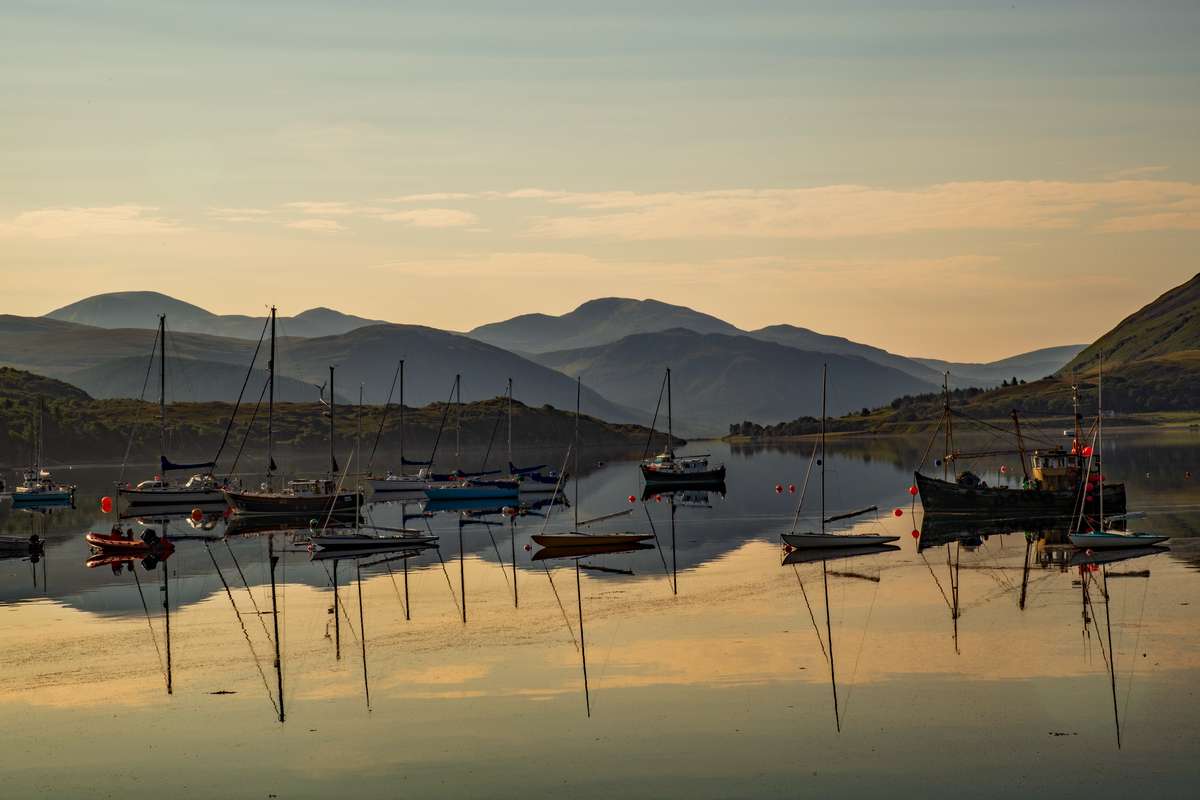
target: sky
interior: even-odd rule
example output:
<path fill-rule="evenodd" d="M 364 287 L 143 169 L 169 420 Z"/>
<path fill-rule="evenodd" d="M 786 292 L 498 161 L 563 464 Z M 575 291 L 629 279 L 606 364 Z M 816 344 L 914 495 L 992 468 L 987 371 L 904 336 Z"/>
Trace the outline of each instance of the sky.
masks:
<path fill-rule="evenodd" d="M 1091 341 L 1138 307 L 1199 271 L 1200 213 L 1200 4 L 1076 2 L 575 2 L 93 2 L 0 1 L 0 313 L 37 315 L 98 292 L 137 289 L 161 291 L 221 313 L 258 313 L 273 302 L 286 314 L 321 305 L 368 317 L 461 330 L 526 312 L 562 313 L 595 296 L 651 297 L 712 313 L 746 329 L 787 322 L 916 356 L 982 361 L 1044 346 Z"/>

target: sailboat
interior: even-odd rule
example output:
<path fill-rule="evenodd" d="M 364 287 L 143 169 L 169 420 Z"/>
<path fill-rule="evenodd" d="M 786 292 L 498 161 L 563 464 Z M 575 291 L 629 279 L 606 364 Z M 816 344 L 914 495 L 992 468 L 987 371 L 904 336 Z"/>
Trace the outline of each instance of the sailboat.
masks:
<path fill-rule="evenodd" d="M 276 468 L 273 458 L 273 423 L 276 334 L 276 308 L 272 305 L 270 317 L 270 354 L 268 364 L 268 392 L 267 481 L 257 490 L 237 490 L 227 487 L 222 490 L 231 507 L 239 514 L 296 514 L 331 514 L 356 510 L 362 506 L 362 492 L 342 489 L 336 477 L 339 470 L 334 453 L 335 443 L 335 418 L 334 367 L 330 366 L 328 411 L 330 446 L 330 472 L 327 478 L 291 480 L 280 490 L 273 487 L 273 473 Z"/>
<path fill-rule="evenodd" d="M 1104 477 L 1102 463 L 1098 463 L 1099 506 L 1098 529 L 1085 532 L 1074 530 L 1068 536 L 1070 543 L 1078 548 L 1090 550 L 1126 548 L 1142 548 L 1160 544 L 1171 538 L 1161 534 L 1128 532 L 1107 527 L 1108 520 L 1104 517 Z M 1103 444 L 1103 416 L 1102 407 L 1103 353 L 1099 353 L 1098 374 L 1099 418 L 1097 425 L 1098 462 L 1102 462 Z M 1084 510 L 1081 506 L 1080 513 L 1081 518 Z M 1124 511 L 1123 505 L 1120 510 Z"/>
<path fill-rule="evenodd" d="M 400 358 L 392 387 L 399 381 L 399 412 L 400 416 L 399 435 L 400 471 L 396 472 L 389 470 L 381 477 L 368 477 L 367 482 L 374 492 L 416 492 L 423 491 L 429 483 L 429 477 L 427 469 L 433 461 L 410 461 L 405 458 L 405 413 L 404 398 L 405 360 Z M 375 443 L 377 448 L 391 402 L 391 391 L 385 405 Z M 405 467 L 416 466 L 423 468 L 416 473 L 405 472 Z M 372 461 L 373 459 L 375 448 L 372 449 Z"/>
<path fill-rule="evenodd" d="M 644 459 L 640 465 L 642 476 L 648 484 L 707 483 L 723 483 L 727 471 L 723 464 L 716 467 L 709 467 L 708 455 L 677 456 L 674 449 L 671 389 L 671 369 L 667 367 L 665 373 L 664 381 L 667 400 L 668 434 L 664 450 L 652 459 Z M 654 435 L 654 422 L 652 422 L 650 437 Z M 656 405 L 655 422 L 657 418 L 658 409 Z M 661 403 L 662 394 L 661 389 L 659 401 Z M 650 443 L 648 439 L 647 451 Z"/>
<path fill-rule="evenodd" d="M 611 519 L 631 513 L 632 509 L 605 515 L 581 522 L 579 518 L 579 486 L 580 482 L 579 459 L 579 429 L 581 390 L 581 382 L 577 377 L 577 400 L 575 418 L 574 441 L 568 452 L 574 451 L 575 463 L 574 467 L 575 479 L 574 525 L 571 531 L 554 534 L 546 534 L 544 524 L 542 533 L 531 536 L 535 543 L 548 548 L 585 548 L 601 546 L 606 547 L 634 544 L 653 538 L 653 534 L 641 534 L 629 532 L 597 533 L 580 532 L 579 528 L 601 521 Z M 562 471 L 560 469 L 560 486 L 565 469 L 565 459 Z M 555 495 L 558 495 L 559 487 L 555 487 Z M 547 514 L 546 523 L 550 522 Z"/>
<path fill-rule="evenodd" d="M 488 451 L 484 457 L 480 472 L 473 475 L 457 474 L 449 481 L 436 485 L 429 485 L 424 490 L 427 498 L 431 501 L 451 501 L 493 499 L 515 499 L 519 496 L 520 477 L 508 477 L 492 478 L 485 472 L 491 446 L 490 441 Z M 461 380 L 456 378 L 456 402 L 458 409 L 456 435 L 461 435 Z M 509 460 L 511 464 L 511 428 L 510 426 L 509 447 Z M 511 394 L 511 381 L 508 389 Z"/>
<path fill-rule="evenodd" d="M 182 504 L 199 505 L 225 502 L 220 489 L 211 472 L 216 462 L 207 462 L 191 464 L 175 464 L 168 460 L 166 453 L 166 348 L 165 315 L 160 315 L 155 347 L 159 350 L 160 414 L 160 446 L 159 451 L 160 473 L 152 479 L 141 481 L 134 487 L 123 485 L 118 487 L 118 496 L 126 499 L 131 505 L 163 505 Z M 206 468 L 209 472 L 193 474 L 184 484 L 174 483 L 167 478 L 167 472 Z"/>
<path fill-rule="evenodd" d="M 795 532 L 795 524 L 799 518 L 800 509 L 803 505 L 808 476 L 806 473 L 805 485 L 800 497 L 791 533 L 782 534 L 783 541 L 789 546 L 799 549 L 824 549 L 834 547 L 860 548 L 865 546 L 882 545 L 895 541 L 900 537 L 871 534 L 830 534 L 825 532 L 826 524 L 859 516 L 877 510 L 875 506 L 826 518 L 825 501 L 826 421 L 827 365 L 823 365 L 822 374 L 822 404 L 819 449 L 820 483 L 821 487 L 820 502 L 820 527 L 818 532 Z M 814 448 L 813 457 L 817 457 L 818 449 Z M 809 471 L 813 463 L 810 458 Z"/>
<path fill-rule="evenodd" d="M 13 488 L 12 495 L 14 508 L 48 505 L 74 504 L 76 486 L 69 484 L 57 484 L 49 471 L 42 466 L 44 439 L 44 398 L 39 397 L 31 463 L 30 468 L 23 473 L 22 480 Z"/>

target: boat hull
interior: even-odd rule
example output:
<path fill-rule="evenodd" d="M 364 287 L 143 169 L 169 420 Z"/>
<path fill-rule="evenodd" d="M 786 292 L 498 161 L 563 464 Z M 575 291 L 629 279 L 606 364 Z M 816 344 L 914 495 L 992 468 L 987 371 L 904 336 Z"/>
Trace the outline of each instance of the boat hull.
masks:
<path fill-rule="evenodd" d="M 437 537 L 423 536 L 391 536 L 379 537 L 351 533 L 343 535 L 315 535 L 310 537 L 309 542 L 314 548 L 322 550 L 345 550 L 362 551 L 415 549 L 427 547 L 437 542 Z"/>
<path fill-rule="evenodd" d="M 354 491 L 331 494 L 297 495 L 279 493 L 243 492 L 225 490 L 224 495 L 229 504 L 237 513 L 244 514 L 295 515 L 335 513 L 353 511 L 363 504 L 362 494 Z"/>
<path fill-rule="evenodd" d="M 426 489 L 429 483 L 425 479 L 413 477 L 397 477 L 395 478 L 372 478 L 367 481 L 373 492 L 378 493 L 411 492 L 420 492 Z"/>
<path fill-rule="evenodd" d="M 703 484 L 723 484 L 726 476 L 726 470 L 725 465 L 709 470 L 690 472 L 686 473 L 655 469 L 644 464 L 640 466 L 642 475 L 647 484 L 659 486 Z"/>
<path fill-rule="evenodd" d="M 226 504 L 226 498 L 220 489 L 186 489 L 181 487 L 149 490 L 127 489 L 118 489 L 118 496 L 132 506 L 165 506 L 188 505 L 196 506 L 203 505 Z"/>
<path fill-rule="evenodd" d="M 128 538 L 120 535 L 89 532 L 85 537 L 89 545 L 101 551 L 118 553 L 161 554 L 166 554 L 174 551 L 174 546 L 168 539 L 156 539 L 149 542 L 139 538 Z"/>
<path fill-rule="evenodd" d="M 878 544 L 853 547 L 836 547 L 796 549 L 786 554 L 782 562 L 784 566 L 814 563 L 822 561 L 832 561 L 901 551 L 898 546 L 887 544 Z"/>
<path fill-rule="evenodd" d="M 1073 546 L 1081 549 L 1100 550 L 1152 547 L 1168 540 L 1170 537 L 1164 535 L 1150 534 L 1101 533 L 1082 533 L 1078 534 L 1070 534 L 1068 538 Z"/>
<path fill-rule="evenodd" d="M 653 534 L 616 533 L 608 534 L 536 534 L 531 537 L 534 542 L 544 547 L 557 549 L 580 548 L 607 547 L 636 544 L 652 539 Z"/>
<path fill-rule="evenodd" d="M 513 488 L 482 485 L 475 486 L 428 487 L 424 491 L 428 500 L 440 502 L 466 500 L 508 499 L 516 499 L 519 495 L 519 488 Z"/>
<path fill-rule="evenodd" d="M 915 473 L 914 476 L 924 510 L 931 513 L 983 513 L 1013 516 L 1058 516 L 1069 519 L 1077 510 L 1077 492 L 995 487 L 973 488 Z M 1115 513 L 1123 513 L 1126 508 L 1126 495 L 1124 483 L 1105 484 L 1103 492 L 1103 509 Z M 1100 498 L 1094 497 L 1085 506 L 1085 513 L 1099 512 Z"/>
<path fill-rule="evenodd" d="M 28 507 L 58 505 L 65 505 L 73 503 L 75 495 L 74 489 L 61 490 L 34 492 L 15 492 L 11 495 L 14 507 Z"/>
<path fill-rule="evenodd" d="M 875 547 L 897 541 L 900 537 L 871 534 L 835 534 L 799 533 L 797 534 L 783 534 L 782 538 L 785 543 L 798 550 L 803 549 L 823 549 L 847 547 Z"/>

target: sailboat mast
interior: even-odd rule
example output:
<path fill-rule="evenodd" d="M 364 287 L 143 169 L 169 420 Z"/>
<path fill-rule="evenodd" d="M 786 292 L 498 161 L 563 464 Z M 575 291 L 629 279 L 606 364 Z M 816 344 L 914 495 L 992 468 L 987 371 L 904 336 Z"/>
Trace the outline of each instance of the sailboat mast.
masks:
<path fill-rule="evenodd" d="M 512 414 L 513 392 L 513 382 L 511 377 L 508 378 L 507 405 L 508 424 L 507 439 L 507 458 L 510 468 L 513 463 L 512 432 Z"/>
<path fill-rule="evenodd" d="M 273 415 L 275 380 L 276 338 L 276 307 L 272 306 L 270 310 L 270 351 L 268 363 L 268 410 L 267 433 L 267 476 L 269 489 L 274 470 L 273 451 Z"/>
<path fill-rule="evenodd" d="M 160 563 L 163 569 L 163 604 L 165 623 L 167 690 L 168 695 L 173 694 L 173 680 L 170 623 L 169 576 L 168 566 L 165 560 Z M 166 533 L 166 519 L 163 523 L 164 538 Z"/>
<path fill-rule="evenodd" d="M 575 419 L 574 434 L 574 451 L 575 495 L 573 506 L 574 514 L 574 527 L 578 531 L 579 523 L 579 485 L 580 481 L 579 460 L 579 437 L 581 394 L 581 378 L 577 376 L 577 385 Z"/>
<path fill-rule="evenodd" d="M 666 369 L 668 412 L 668 438 L 666 452 L 674 457 L 673 444 L 673 422 L 672 411 L 671 388 L 671 370 L 668 366 Z"/>
<path fill-rule="evenodd" d="M 334 379 L 335 367 L 330 364 L 329 371 L 329 386 L 330 390 L 329 407 L 329 434 L 330 456 L 330 470 L 331 478 L 336 477 L 337 467 L 335 456 L 335 410 Z"/>
<path fill-rule="evenodd" d="M 1104 531 L 1104 505 L 1103 501 L 1104 493 L 1103 438 L 1103 407 L 1102 402 L 1103 396 L 1102 392 L 1103 378 L 1103 353 L 1101 350 L 1099 354 L 1098 379 L 1098 413 L 1097 436 L 1099 451 L 1097 458 L 1099 493 L 1099 518 L 1100 532 Z"/>
<path fill-rule="evenodd" d="M 165 372 L 165 362 L 166 352 L 165 343 L 165 314 L 159 316 L 160 365 L 160 465 L 165 456 L 166 405 L 165 390 L 166 377 Z"/>
<path fill-rule="evenodd" d="M 461 446 L 461 413 L 462 409 L 461 400 L 461 374 L 456 374 L 455 386 L 456 404 L 456 438 L 455 461 L 455 470 L 459 471 L 461 464 L 460 460 Z"/>
<path fill-rule="evenodd" d="M 400 460 L 400 474 L 404 475 L 404 432 L 405 428 L 404 407 L 404 368 L 405 362 L 402 358 L 400 361 L 400 427 L 399 438 Z"/>
<path fill-rule="evenodd" d="M 271 587 L 273 634 L 275 653 L 275 667 L 277 678 L 279 719 L 282 724 L 285 720 L 283 682 L 279 627 L 279 613 L 278 609 L 275 574 L 278 558 L 275 554 L 273 544 L 274 534 L 268 534 L 268 547 Z M 274 308 L 272 308 L 272 318 L 274 318 Z"/>
<path fill-rule="evenodd" d="M 826 444 L 826 428 L 827 376 L 827 364 L 823 364 L 822 379 L 820 442 L 820 453 L 821 479 L 820 532 L 824 533 L 826 511 L 825 510 L 825 495 L 826 491 L 825 478 Z"/>

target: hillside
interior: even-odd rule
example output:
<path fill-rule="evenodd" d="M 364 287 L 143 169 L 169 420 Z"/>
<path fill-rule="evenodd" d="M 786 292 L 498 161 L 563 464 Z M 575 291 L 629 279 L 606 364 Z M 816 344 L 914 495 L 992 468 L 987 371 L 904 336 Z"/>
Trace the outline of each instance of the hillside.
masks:
<path fill-rule="evenodd" d="M 855 342 L 845 338 L 821 334 L 811 330 L 790 325 L 774 325 L 748 332 L 752 337 L 781 344 L 803 350 L 861 357 L 869 361 L 898 370 L 933 386 L 941 385 L 942 372 L 919 360 L 893 354 L 883 349 Z"/>
<path fill-rule="evenodd" d="M 318 386 L 327 382 L 329 364 L 337 365 L 336 382 L 339 397 L 357 401 L 359 384 L 363 383 L 365 403 L 384 403 L 399 357 L 407 359 L 406 402 L 416 405 L 446 399 L 456 373 L 463 374 L 463 400 L 481 400 L 503 392 L 508 377 L 514 378 L 516 396 L 534 405 L 549 404 L 570 410 L 575 404 L 575 382 L 559 372 L 471 338 L 426 327 L 384 324 L 367 326 L 337 336 L 280 338 L 277 348 L 277 388 L 282 399 L 311 401 Z M 141 397 L 155 331 L 146 329 L 105 329 L 48 319 L 1 316 L 0 321 L 0 364 L 76 383 L 98 397 Z M 235 400 L 256 342 L 194 333 L 175 333 L 168 329 L 168 398 L 180 401 Z M 614 404 L 585 384 L 582 402 L 604 418 L 625 421 L 648 420 L 650 415 Z M 266 367 L 265 345 L 258 358 L 259 369 Z M 157 396 L 153 375 L 147 397 Z"/>
<path fill-rule="evenodd" d="M 583 379 L 586 384 L 603 386 L 607 395 L 620 403 L 652 409 L 657 398 L 665 366 L 672 366 L 674 407 L 677 430 L 708 432 L 724 431 L 731 422 L 745 419 L 776 420 L 819 412 L 821 364 L 828 363 L 830 374 L 829 406 L 836 414 L 881 404 L 898 394 L 927 391 L 929 385 L 907 374 L 857 357 L 804 351 L 748 337 L 717 334 L 702 335 L 678 329 L 654 334 L 638 334 L 601 347 L 545 353 L 535 357 L 542 363 Z"/>
<path fill-rule="evenodd" d="M 1095 371 L 1100 351 L 1104 353 L 1106 367 L 1159 357 L 1200 350 L 1200 273 L 1186 282 L 1170 290 L 1123 320 L 1115 327 L 1081 352 L 1063 368 L 1064 375 L 1073 372 L 1084 374 Z"/>
<path fill-rule="evenodd" d="M 996 361 L 980 363 L 970 362 L 952 362 L 934 359 L 917 358 L 913 360 L 937 373 L 937 386 L 941 385 L 941 374 L 950 371 L 952 385 L 960 387 L 968 386 L 992 388 L 1015 378 L 1029 382 L 1055 374 L 1087 346 L 1079 344 L 1045 348 L 1016 355 Z"/>
<path fill-rule="evenodd" d="M 31 451 L 37 396 L 46 396 L 45 447 L 48 465 L 84 461 L 120 463 L 132 430 L 135 436 L 130 458 L 144 462 L 158 458 L 158 404 L 121 399 L 93 399 L 74 387 L 20 371 L 0 368 L 0 467 L 12 468 L 23 464 Z M 232 410 L 232 403 L 172 403 L 167 407 L 168 449 L 175 460 L 206 459 L 215 453 Z M 328 422 L 319 403 L 277 403 L 274 425 L 280 464 L 286 470 L 285 454 L 299 456 L 319 454 L 328 447 Z M 513 402 L 514 444 L 519 448 L 565 448 L 572 438 L 575 423 L 574 412 Z M 642 448 L 648 432 L 643 426 L 610 423 L 589 414 L 585 404 L 580 438 L 587 447 Z M 485 447 L 507 405 L 501 397 L 462 405 L 462 448 L 469 451 Z M 437 402 L 423 407 L 405 407 L 405 447 L 409 458 L 428 457 L 445 407 Z M 343 407 L 338 413 L 338 453 L 344 464 L 350 456 L 359 420 L 357 407 Z M 227 468 L 254 415 L 254 401 L 241 410 L 220 468 Z M 246 443 L 246 458 L 261 459 L 265 446 L 265 410 L 260 410 Z M 388 411 L 380 449 L 381 457 L 397 447 L 400 415 L 394 404 Z M 360 415 L 366 451 L 369 447 L 385 409 L 366 405 Z M 439 464 L 452 467 L 454 407 L 450 408 L 450 424 L 439 449 Z M 502 448 L 503 424 L 495 445 Z M 464 461 L 463 468 L 478 466 Z"/>
<path fill-rule="evenodd" d="M 153 329 L 157 327 L 159 314 L 166 314 L 169 329 L 180 333 L 198 333 L 257 340 L 264 327 L 266 312 L 261 316 L 233 315 L 218 315 L 197 306 L 157 292 L 127 291 L 92 296 L 47 313 L 44 318 L 108 329 L 127 328 Z M 304 337 L 336 335 L 378 322 L 320 307 L 305 311 L 293 317 L 279 316 L 276 321 L 280 335 Z"/>
<path fill-rule="evenodd" d="M 682 328 L 702 333 L 738 334 L 740 330 L 723 320 L 682 306 L 673 305 L 650 299 L 603 298 L 590 301 L 563 315 L 527 314 L 504 321 L 480 326 L 468 332 L 471 337 L 505 349 L 523 353 L 536 353 L 596 346 L 611 343 L 630 335 Z"/>

